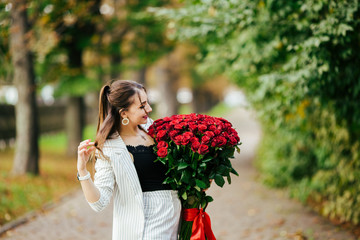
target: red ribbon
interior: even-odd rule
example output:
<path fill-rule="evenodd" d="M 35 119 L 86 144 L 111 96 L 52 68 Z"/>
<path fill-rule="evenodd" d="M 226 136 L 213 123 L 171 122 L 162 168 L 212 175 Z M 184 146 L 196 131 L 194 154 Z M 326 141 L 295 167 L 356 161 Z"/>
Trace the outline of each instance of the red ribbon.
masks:
<path fill-rule="evenodd" d="M 209 215 L 205 212 L 204 213 L 203 209 L 192 208 L 190 209 L 184 209 L 183 214 L 183 220 L 188 221 L 193 221 L 192 230 L 192 234 L 190 240 L 216 240 L 211 228 L 211 223 Z"/>

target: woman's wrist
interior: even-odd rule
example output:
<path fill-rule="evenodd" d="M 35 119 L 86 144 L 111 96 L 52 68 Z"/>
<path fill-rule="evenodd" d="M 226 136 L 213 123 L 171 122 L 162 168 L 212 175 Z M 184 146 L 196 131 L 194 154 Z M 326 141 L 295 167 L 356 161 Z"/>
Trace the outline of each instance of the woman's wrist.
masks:
<path fill-rule="evenodd" d="M 88 170 L 85 168 L 86 169 L 81 169 L 79 170 L 78 168 L 78 173 L 80 177 L 86 176 L 88 174 Z"/>

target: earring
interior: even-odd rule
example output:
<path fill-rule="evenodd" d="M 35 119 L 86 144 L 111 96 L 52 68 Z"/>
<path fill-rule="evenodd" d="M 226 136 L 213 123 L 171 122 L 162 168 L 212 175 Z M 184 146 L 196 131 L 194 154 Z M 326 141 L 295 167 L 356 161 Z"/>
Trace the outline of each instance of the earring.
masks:
<path fill-rule="evenodd" d="M 125 118 L 122 119 L 122 124 L 124 125 L 128 125 L 130 121 L 129 120 L 129 119 L 125 117 Z"/>

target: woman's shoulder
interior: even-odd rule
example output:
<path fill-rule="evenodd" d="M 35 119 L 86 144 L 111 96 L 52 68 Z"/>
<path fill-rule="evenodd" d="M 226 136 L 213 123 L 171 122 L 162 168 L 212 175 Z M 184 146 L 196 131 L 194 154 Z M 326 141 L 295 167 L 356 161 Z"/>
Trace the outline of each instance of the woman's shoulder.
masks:
<path fill-rule="evenodd" d="M 105 141 L 103 147 L 103 151 L 107 151 L 111 150 L 119 152 L 120 151 L 126 150 L 126 146 L 124 142 L 120 136 L 119 134 L 113 134 Z"/>

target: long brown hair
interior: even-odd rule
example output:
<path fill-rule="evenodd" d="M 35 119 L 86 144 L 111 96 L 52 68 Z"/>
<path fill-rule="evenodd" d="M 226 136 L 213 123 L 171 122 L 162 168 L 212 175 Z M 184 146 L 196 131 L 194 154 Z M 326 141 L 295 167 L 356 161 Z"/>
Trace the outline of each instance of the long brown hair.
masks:
<path fill-rule="evenodd" d="M 113 82 L 102 87 L 99 97 L 99 114 L 98 119 L 97 132 L 95 142 L 95 147 L 102 153 L 102 148 L 105 141 L 112 135 L 120 132 L 121 120 L 120 112 L 127 110 L 134 100 L 133 96 L 137 94 L 139 96 L 140 89 L 146 91 L 143 85 L 134 81 L 128 80 L 117 80 Z"/>

